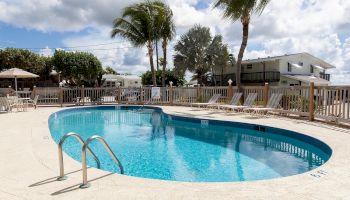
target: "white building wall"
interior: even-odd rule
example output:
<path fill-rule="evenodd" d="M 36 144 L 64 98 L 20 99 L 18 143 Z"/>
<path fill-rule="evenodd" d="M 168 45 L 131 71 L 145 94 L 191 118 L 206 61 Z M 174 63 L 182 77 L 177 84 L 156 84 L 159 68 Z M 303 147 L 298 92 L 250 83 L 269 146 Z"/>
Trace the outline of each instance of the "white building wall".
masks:
<path fill-rule="evenodd" d="M 280 78 L 280 82 L 277 83 L 277 86 L 287 86 L 300 85 L 300 81 L 292 79 L 282 76 Z"/>
<path fill-rule="evenodd" d="M 262 72 L 264 71 L 263 66 L 264 66 L 263 63 L 251 63 L 252 67 L 253 68 L 249 69 L 248 64 L 243 64 L 242 67 L 242 73 L 249 73 Z M 265 71 L 279 71 L 279 62 L 277 61 L 267 61 L 269 62 L 265 62 Z"/>
<path fill-rule="evenodd" d="M 310 67 L 311 69 L 311 64 L 321 66 L 321 64 L 318 60 L 311 58 L 313 57 L 302 55 L 304 54 L 298 54 L 296 55 L 291 55 L 286 57 L 282 57 L 279 61 L 279 70 L 281 73 L 282 74 L 304 74 L 306 75 L 311 74 Z M 293 63 L 301 65 L 302 62 L 302 64 L 301 68 L 299 68 L 292 66 L 292 71 L 290 72 L 288 72 L 288 63 Z M 314 72 L 313 74 L 318 77 L 321 72 L 324 72 L 321 69 L 314 67 Z"/>
<path fill-rule="evenodd" d="M 107 75 L 104 77 L 105 81 L 104 86 L 107 87 L 113 87 L 117 86 L 118 82 L 122 87 L 138 87 L 142 86 L 142 82 L 141 77 L 130 75 Z"/>

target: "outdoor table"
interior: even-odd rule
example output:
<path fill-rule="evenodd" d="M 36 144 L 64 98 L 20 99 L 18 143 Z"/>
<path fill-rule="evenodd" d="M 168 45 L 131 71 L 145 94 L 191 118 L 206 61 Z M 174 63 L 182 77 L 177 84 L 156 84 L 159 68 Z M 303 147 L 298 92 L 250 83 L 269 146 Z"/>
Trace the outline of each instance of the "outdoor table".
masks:
<path fill-rule="evenodd" d="M 27 98 L 29 98 L 32 92 L 30 91 L 17 91 L 17 95 L 20 97 Z"/>

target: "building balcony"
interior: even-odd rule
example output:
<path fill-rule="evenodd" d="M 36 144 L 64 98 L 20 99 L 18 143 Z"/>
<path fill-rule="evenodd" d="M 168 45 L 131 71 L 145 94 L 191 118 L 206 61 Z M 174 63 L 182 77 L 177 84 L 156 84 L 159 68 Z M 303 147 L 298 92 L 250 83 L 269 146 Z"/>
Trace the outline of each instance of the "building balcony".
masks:
<path fill-rule="evenodd" d="M 266 72 L 259 72 L 245 73 L 241 73 L 241 82 L 244 83 L 252 83 L 279 82 L 280 80 L 280 72 L 272 71 L 268 71 Z M 236 80 L 236 76 L 235 73 L 230 73 L 232 74 L 224 74 L 222 77 L 223 80 L 222 81 L 223 85 L 227 85 L 228 80 L 231 79 L 235 85 Z M 214 75 L 215 80 L 217 85 L 219 85 L 220 84 L 221 76 L 222 75 Z"/>
<path fill-rule="evenodd" d="M 214 75 L 214 80 L 216 81 L 216 85 L 220 85 L 221 77 L 222 79 L 222 86 L 224 86 L 228 85 L 228 81 L 231 79 L 233 82 L 234 84 L 236 80 L 236 74 L 234 73 L 230 73 L 232 74 L 223 74 L 222 76 L 220 75 Z"/>
<path fill-rule="evenodd" d="M 330 74 L 320 73 L 320 78 L 324 79 L 328 81 L 330 81 Z"/>
<path fill-rule="evenodd" d="M 265 72 L 260 72 L 246 73 L 242 73 L 241 76 L 241 82 L 244 83 L 256 83 L 273 82 L 279 82 L 280 80 L 280 72 L 274 71 L 267 71 Z"/>

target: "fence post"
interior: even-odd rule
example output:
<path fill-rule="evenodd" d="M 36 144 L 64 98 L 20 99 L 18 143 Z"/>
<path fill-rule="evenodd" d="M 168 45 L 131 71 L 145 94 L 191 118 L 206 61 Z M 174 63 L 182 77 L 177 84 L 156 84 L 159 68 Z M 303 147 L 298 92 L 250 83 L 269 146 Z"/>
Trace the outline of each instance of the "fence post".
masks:
<path fill-rule="evenodd" d="M 314 121 L 314 82 L 310 82 L 309 95 L 309 119 L 310 121 Z"/>
<path fill-rule="evenodd" d="M 172 107 L 173 103 L 173 82 L 171 81 L 168 83 L 170 84 L 169 93 L 168 92 L 169 98 L 169 102 Z"/>
<path fill-rule="evenodd" d="M 143 90 L 141 85 L 140 88 L 140 104 L 143 104 L 143 91 L 142 93 Z"/>
<path fill-rule="evenodd" d="M 264 95 L 263 93 L 264 97 L 263 95 L 264 100 L 263 98 L 264 107 L 266 107 L 269 99 L 269 83 L 266 82 L 264 86 Z"/>
<path fill-rule="evenodd" d="M 84 98 L 85 94 L 84 95 L 85 92 L 84 85 L 82 85 L 81 88 L 81 96 L 80 94 L 81 98 L 83 107 L 85 104 L 85 96 Z"/>
<path fill-rule="evenodd" d="M 229 78 L 228 83 L 229 83 L 227 95 L 228 95 L 228 99 L 227 99 L 229 103 L 230 99 L 232 99 L 233 95 L 233 89 L 232 82 L 234 82 L 230 79 Z"/>
<path fill-rule="evenodd" d="M 63 89 L 61 86 L 59 89 L 59 93 L 60 103 L 61 107 L 63 107 Z"/>
<path fill-rule="evenodd" d="M 118 93 L 117 96 L 118 94 L 117 100 L 118 98 L 118 104 L 122 103 L 121 102 L 121 88 L 119 84 L 118 87 Z"/>
<path fill-rule="evenodd" d="M 200 84 L 198 84 L 197 89 L 197 101 L 202 102 L 203 101 L 202 96 L 202 88 Z"/>

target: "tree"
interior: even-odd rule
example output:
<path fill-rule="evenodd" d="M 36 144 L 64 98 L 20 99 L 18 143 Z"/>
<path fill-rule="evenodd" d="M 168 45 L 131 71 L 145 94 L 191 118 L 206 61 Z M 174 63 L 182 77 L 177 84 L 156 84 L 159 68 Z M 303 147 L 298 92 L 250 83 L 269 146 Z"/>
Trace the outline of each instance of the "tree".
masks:
<path fill-rule="evenodd" d="M 105 74 L 112 74 L 116 75 L 118 73 L 111 67 L 109 66 L 105 68 L 104 71 Z"/>
<path fill-rule="evenodd" d="M 152 3 L 152 1 L 147 1 L 145 2 L 132 4 L 132 5 L 125 8 L 121 18 L 116 18 L 113 23 L 113 28 L 111 34 L 112 39 L 118 35 L 127 39 L 134 45 L 138 47 L 146 46 L 147 47 L 152 76 L 153 85 L 157 85 L 156 77 L 153 60 L 153 54 L 154 42 L 156 38 L 155 29 L 155 17 L 158 11 Z"/>
<path fill-rule="evenodd" d="M 3 50 L 0 50 L 0 68 L 3 69 L 18 68 L 29 71 L 33 73 L 38 73 L 45 67 L 45 63 L 44 59 L 41 59 L 39 55 L 32 52 L 28 50 L 24 49 L 11 48 L 7 48 Z"/>
<path fill-rule="evenodd" d="M 0 50 L 0 71 L 7 69 L 13 68 L 17 68 L 25 70 L 36 74 L 39 75 L 41 80 L 44 80 L 49 77 L 49 75 L 53 67 L 51 63 L 51 58 L 42 56 L 31 51 L 25 49 L 11 48 L 5 48 L 7 49 Z"/>
<path fill-rule="evenodd" d="M 62 78 L 68 81 L 70 85 L 84 85 L 88 87 L 92 87 L 96 85 L 98 79 L 102 72 L 102 68 L 101 63 L 97 58 L 97 57 L 90 53 L 82 52 L 68 52 L 61 50 L 56 50 L 52 59 L 54 65 L 56 70 L 61 73 Z"/>
<path fill-rule="evenodd" d="M 185 80 L 183 76 L 179 76 L 175 74 L 174 70 L 166 70 L 165 75 L 166 75 L 165 79 L 166 85 L 169 85 L 169 82 L 172 81 L 174 86 L 182 86 L 185 82 Z M 152 75 L 150 71 L 147 71 L 141 75 L 143 85 L 150 85 L 152 82 Z M 160 84 L 162 81 L 162 76 L 163 72 L 160 70 L 156 72 L 157 84 Z"/>
<path fill-rule="evenodd" d="M 270 0 L 217 0 L 214 7 L 220 7 L 224 9 L 223 17 L 229 18 L 235 21 L 240 20 L 243 26 L 243 34 L 242 41 L 240 49 L 238 56 L 236 67 L 237 67 L 236 78 L 236 84 L 240 89 L 241 79 L 240 81 L 241 69 L 241 65 L 244 54 L 247 44 L 248 40 L 249 30 L 250 19 L 252 14 L 256 13 L 261 14 L 266 6 Z"/>
<path fill-rule="evenodd" d="M 209 28 L 196 25 L 187 32 L 186 34 L 182 35 L 180 39 L 175 46 L 175 50 L 174 63 L 176 72 L 183 75 L 187 69 L 194 74 L 193 78 L 197 79 L 198 84 L 206 84 L 210 81 L 213 85 L 216 83 L 214 73 L 214 71 L 220 71 L 222 75 L 227 65 L 229 59 L 228 56 L 228 50 L 227 45 L 223 44 L 223 40 L 221 35 L 217 35 L 212 39 Z M 222 83 L 222 77 L 221 79 L 221 85 Z"/>
<path fill-rule="evenodd" d="M 217 80 L 215 78 L 214 74 L 218 74 L 214 72 L 220 71 L 220 85 L 222 86 L 224 85 L 223 80 L 223 74 L 228 64 L 229 60 L 229 56 L 228 49 L 227 45 L 223 44 L 223 39 L 221 35 L 216 35 L 213 39 L 211 43 L 207 49 L 207 57 L 208 63 L 211 68 L 211 72 L 212 76 L 211 76 L 213 84 L 216 85 Z"/>
<path fill-rule="evenodd" d="M 210 31 L 208 27 L 203 27 L 199 25 L 195 25 L 194 27 L 190 29 L 187 33 L 183 34 L 180 39 L 174 47 L 175 51 L 174 62 L 175 69 L 179 74 L 184 75 L 187 69 L 188 70 L 196 75 L 195 76 L 199 84 L 205 83 L 207 79 L 207 75 L 209 68 L 207 61 L 207 54 L 206 50 L 210 43 L 212 38 Z"/>
<path fill-rule="evenodd" d="M 158 9 L 157 16 L 155 16 L 156 26 L 156 40 L 160 40 L 162 41 L 163 61 L 159 63 L 163 66 L 162 71 L 162 83 L 163 87 L 165 86 L 167 58 L 167 48 L 169 41 L 171 41 L 175 35 L 175 24 L 173 18 L 173 13 L 170 7 L 166 4 L 161 1 L 154 1 L 153 4 L 156 9 Z M 158 65 L 158 50 L 157 52 L 157 67 Z M 157 44 L 156 42 L 156 46 L 157 48 Z"/>

